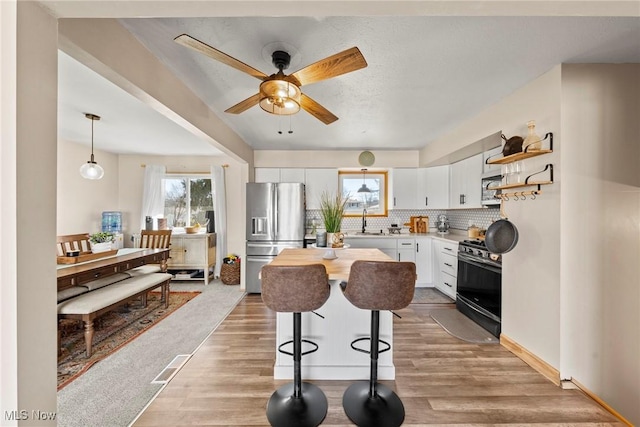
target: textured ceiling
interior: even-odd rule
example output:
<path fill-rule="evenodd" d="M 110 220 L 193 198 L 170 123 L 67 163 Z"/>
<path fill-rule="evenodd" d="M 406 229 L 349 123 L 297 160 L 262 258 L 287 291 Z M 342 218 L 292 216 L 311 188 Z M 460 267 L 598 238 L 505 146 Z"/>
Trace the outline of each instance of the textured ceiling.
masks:
<path fill-rule="evenodd" d="M 303 149 L 324 150 L 347 149 L 419 149 L 559 63 L 640 62 L 640 22 L 638 18 L 570 17 L 422 17 L 336 17 L 138 18 L 120 19 L 121 24 L 165 64 L 238 134 L 255 149 Z M 173 37 L 186 33 L 267 74 L 275 72 L 270 56 L 273 49 L 288 50 L 292 55 L 292 63 L 286 74 L 353 46 L 358 46 L 368 63 L 368 68 L 302 87 L 302 91 L 340 118 L 328 126 L 303 111 L 289 118 L 270 115 L 256 106 L 239 115 L 228 114 L 223 111 L 257 92 L 259 81 L 239 71 L 175 43 Z M 133 109 L 139 129 L 119 139 L 123 146 L 112 150 L 118 153 L 133 145 L 142 152 L 175 154 L 175 144 L 161 135 L 191 141 L 180 149 L 180 154 L 213 154 L 212 148 L 157 113 L 144 111 L 142 103 L 128 107 Z M 79 69 L 68 58 L 61 61 L 61 131 L 73 135 L 67 115 L 73 114 L 81 135 L 87 135 L 91 125 L 72 108 L 91 88 L 64 82 Z M 125 104 L 126 94 L 114 90 L 100 99 L 116 106 Z M 96 114 L 100 114 L 101 105 L 95 104 Z"/>

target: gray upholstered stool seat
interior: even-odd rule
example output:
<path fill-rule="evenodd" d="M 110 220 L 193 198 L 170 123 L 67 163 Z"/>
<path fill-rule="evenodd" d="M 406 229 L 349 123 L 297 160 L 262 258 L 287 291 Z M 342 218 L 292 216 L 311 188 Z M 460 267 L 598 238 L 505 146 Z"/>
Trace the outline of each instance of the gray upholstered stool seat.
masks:
<path fill-rule="evenodd" d="M 416 277 L 415 263 L 408 262 L 354 261 L 351 268 L 348 282 L 342 286 L 344 295 L 355 307 L 372 311 L 371 326 L 371 337 L 355 339 L 351 344 L 354 350 L 370 354 L 371 365 L 369 381 L 360 381 L 353 384 L 343 394 L 343 407 L 349 419 L 359 426 L 370 426 L 383 427 L 400 426 L 404 419 L 404 407 L 401 400 L 393 390 L 377 382 L 378 354 L 391 349 L 390 344 L 379 339 L 379 310 L 399 310 L 409 305 L 413 299 Z M 369 351 L 358 348 L 355 344 L 364 340 L 370 340 L 370 347 Z M 385 348 L 379 349 L 379 343 L 385 344 Z"/>
<path fill-rule="evenodd" d="M 325 417 L 328 409 L 327 397 L 317 386 L 301 381 L 301 356 L 317 350 L 317 344 L 301 338 L 301 313 L 318 309 L 328 300 L 330 289 L 326 268 L 321 264 L 299 266 L 280 266 L 264 265 L 261 270 L 262 298 L 266 306 L 275 311 L 293 313 L 293 340 L 280 346 L 279 351 L 294 356 L 294 381 L 281 387 L 273 393 L 267 404 L 267 417 L 272 426 L 318 426 Z M 316 347 L 306 352 L 302 353 L 302 341 L 311 344 Z M 293 343 L 293 353 L 282 350 L 283 345 Z"/>

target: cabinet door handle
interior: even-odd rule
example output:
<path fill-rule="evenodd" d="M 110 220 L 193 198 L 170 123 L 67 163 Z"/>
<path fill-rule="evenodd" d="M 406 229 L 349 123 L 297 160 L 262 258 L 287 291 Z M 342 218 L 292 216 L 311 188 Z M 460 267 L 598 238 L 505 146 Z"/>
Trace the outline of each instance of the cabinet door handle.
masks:
<path fill-rule="evenodd" d="M 445 262 L 444 264 L 449 267 L 453 267 L 452 264 L 450 264 Z"/>
<path fill-rule="evenodd" d="M 397 254 L 398 260 L 399 262 L 400 260 L 400 254 L 399 253 Z"/>
<path fill-rule="evenodd" d="M 393 198 L 393 204 L 395 208 L 396 205 L 396 197 Z"/>
<path fill-rule="evenodd" d="M 444 282 L 445 285 L 449 287 L 452 287 L 452 285 L 448 284 L 450 283 Z"/>
<path fill-rule="evenodd" d="M 444 247 L 445 250 L 452 251 L 452 249 L 447 247 Z"/>
<path fill-rule="evenodd" d="M 416 243 L 416 252 L 419 252 L 419 243 Z"/>

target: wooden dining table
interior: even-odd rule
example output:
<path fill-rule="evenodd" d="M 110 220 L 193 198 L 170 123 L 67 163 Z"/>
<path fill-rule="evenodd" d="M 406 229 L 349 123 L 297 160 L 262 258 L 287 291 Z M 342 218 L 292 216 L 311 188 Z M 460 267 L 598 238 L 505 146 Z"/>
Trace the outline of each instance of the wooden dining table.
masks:
<path fill-rule="evenodd" d="M 353 340 L 370 335 L 371 312 L 357 308 L 350 303 L 343 294 L 339 283 L 348 280 L 351 266 L 356 260 L 365 260 L 391 262 L 397 262 L 378 249 L 360 248 L 335 249 L 336 259 L 326 259 L 327 248 L 309 248 L 299 249 L 287 248 L 275 257 L 270 265 L 294 265 L 323 264 L 326 268 L 331 289 L 329 300 L 315 312 L 323 317 L 310 312 L 302 313 L 302 337 L 318 344 L 318 351 L 304 356 L 302 366 L 302 377 L 308 379 L 341 380 L 365 380 L 369 378 L 370 360 L 368 355 L 353 350 L 350 345 Z M 293 316 L 289 313 L 277 313 L 274 379 L 291 379 L 293 375 L 293 358 L 277 351 L 278 346 L 293 338 Z M 395 367 L 393 363 L 393 314 L 383 310 L 380 314 L 380 338 L 391 344 L 391 351 L 380 354 L 378 364 L 378 378 L 384 380 L 395 380 Z"/>

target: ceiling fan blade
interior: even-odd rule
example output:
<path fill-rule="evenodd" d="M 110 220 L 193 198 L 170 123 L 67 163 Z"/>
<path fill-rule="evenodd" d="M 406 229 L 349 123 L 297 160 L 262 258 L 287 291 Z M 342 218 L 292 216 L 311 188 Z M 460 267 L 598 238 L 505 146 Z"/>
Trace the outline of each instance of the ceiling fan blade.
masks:
<path fill-rule="evenodd" d="M 260 100 L 260 94 L 258 93 L 254 95 L 225 110 L 226 113 L 239 114 L 254 106 L 258 104 Z"/>
<path fill-rule="evenodd" d="M 300 104 L 303 109 L 327 125 L 332 123 L 339 118 L 336 116 L 321 105 L 308 96 L 303 93 L 302 92 L 301 97 Z"/>
<path fill-rule="evenodd" d="M 184 46 L 192 49 L 243 72 L 261 80 L 267 77 L 267 75 L 260 71 L 210 46 L 205 43 L 194 38 L 186 34 L 182 34 L 175 38 L 174 41 Z"/>
<path fill-rule="evenodd" d="M 305 85 L 331 78 L 363 68 L 367 67 L 367 62 L 357 47 L 353 47 L 342 52 L 338 53 L 312 64 L 297 71 L 290 75 L 297 79 L 301 85 Z"/>

